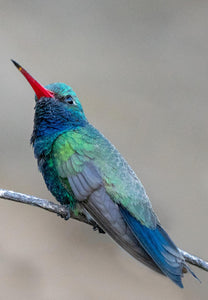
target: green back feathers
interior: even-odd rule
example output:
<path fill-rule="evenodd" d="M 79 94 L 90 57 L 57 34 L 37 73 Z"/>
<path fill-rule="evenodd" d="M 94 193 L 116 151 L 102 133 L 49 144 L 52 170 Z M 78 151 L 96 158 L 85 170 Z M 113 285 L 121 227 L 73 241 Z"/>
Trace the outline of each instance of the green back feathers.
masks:
<path fill-rule="evenodd" d="M 112 200 L 123 205 L 125 207 L 143 224 L 149 227 L 154 228 L 157 222 L 157 218 L 153 212 L 149 199 L 141 183 L 127 163 L 113 145 L 91 125 L 87 125 L 87 126 L 74 129 L 60 135 L 56 140 L 53 146 L 53 154 L 54 164 L 60 178 L 63 179 L 77 174 L 81 172 L 88 161 L 93 162 L 99 173 L 102 178 L 103 183 Z"/>

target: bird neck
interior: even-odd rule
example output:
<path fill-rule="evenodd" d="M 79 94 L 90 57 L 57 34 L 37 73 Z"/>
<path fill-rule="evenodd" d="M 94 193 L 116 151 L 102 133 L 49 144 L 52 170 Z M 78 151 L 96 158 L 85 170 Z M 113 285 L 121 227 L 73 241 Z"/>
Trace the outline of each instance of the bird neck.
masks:
<path fill-rule="evenodd" d="M 34 148 L 35 156 L 38 158 L 43 155 L 47 155 L 51 150 L 53 143 L 58 136 L 67 131 L 75 129 L 79 127 L 84 127 L 88 122 L 84 114 L 78 111 L 70 112 L 65 109 L 56 101 L 52 99 L 44 98 L 36 103 L 34 121 L 33 134 L 32 132 L 31 143 Z"/>

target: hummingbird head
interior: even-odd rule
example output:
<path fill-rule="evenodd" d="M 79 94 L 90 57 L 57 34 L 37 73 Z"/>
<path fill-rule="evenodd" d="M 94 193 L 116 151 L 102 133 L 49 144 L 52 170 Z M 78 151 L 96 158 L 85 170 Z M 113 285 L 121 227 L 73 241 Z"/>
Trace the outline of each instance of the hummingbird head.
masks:
<path fill-rule="evenodd" d="M 36 157 L 41 157 L 41 155 L 49 153 L 51 149 L 53 143 L 56 138 L 61 134 L 66 131 L 76 129 L 76 128 L 85 126 L 88 122 L 85 116 L 83 109 L 79 100 L 76 94 L 71 87 L 63 83 L 56 83 L 50 84 L 44 87 L 37 81 L 23 68 L 16 62 L 12 60 L 14 64 L 27 80 L 35 92 L 35 99 L 36 103 L 35 107 L 34 124 L 33 131 L 31 139 L 31 143 L 33 144 Z"/>
<path fill-rule="evenodd" d="M 36 102 L 35 109 L 34 126 L 34 130 L 33 134 L 36 138 L 40 136 L 47 136 L 58 132 L 62 132 L 66 130 L 75 128 L 80 126 L 84 126 L 87 122 L 82 106 L 76 94 L 71 87 L 63 83 L 56 83 L 50 84 L 44 87 L 37 81 L 23 68 L 16 62 L 12 60 L 14 64 L 27 80 L 35 92 L 35 98 Z"/>
<path fill-rule="evenodd" d="M 45 89 L 51 92 L 53 96 L 48 98 L 55 100 L 55 102 L 66 111 L 68 111 L 72 114 L 78 112 L 81 118 L 82 116 L 83 118 L 84 114 L 82 106 L 76 94 L 72 89 L 72 88 L 64 83 L 53 83 L 48 85 L 47 86 L 46 84 Z M 37 103 L 41 100 L 36 95 L 35 97 L 36 103 Z"/>

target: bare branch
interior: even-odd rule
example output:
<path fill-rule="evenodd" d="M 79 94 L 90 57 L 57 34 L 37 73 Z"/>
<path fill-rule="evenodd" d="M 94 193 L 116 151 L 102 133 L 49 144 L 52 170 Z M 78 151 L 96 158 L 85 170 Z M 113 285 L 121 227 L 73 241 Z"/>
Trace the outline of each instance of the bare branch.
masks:
<path fill-rule="evenodd" d="M 71 211 L 69 211 L 69 207 L 65 205 L 59 205 L 47 200 L 38 198 L 33 196 L 15 192 L 6 190 L 4 189 L 0 189 L 0 198 L 13 201 L 31 205 L 39 207 L 48 211 L 51 212 L 55 213 L 63 218 L 67 220 L 70 218 L 83 222 L 89 225 L 93 226 L 94 229 L 98 229 L 101 233 L 102 231 L 103 230 L 99 228 L 95 221 L 87 219 L 85 215 L 82 214 L 76 215 Z M 200 268 L 206 271 L 208 271 L 208 262 L 207 262 L 200 258 L 191 254 L 190 254 L 183 250 L 179 249 L 183 256 L 186 261 L 187 262 Z"/>
<path fill-rule="evenodd" d="M 66 220 L 70 218 L 83 222 L 94 227 L 96 227 L 96 223 L 92 220 L 88 220 L 85 215 L 82 214 L 76 215 L 71 211 L 69 211 L 69 207 L 66 205 L 59 205 L 47 200 L 38 198 L 34 196 L 24 194 L 12 191 L 5 190 L 0 188 L 0 198 L 13 201 L 31 205 L 34 206 L 39 207 L 48 211 L 51 212 L 55 213 L 60 216 Z"/>
<path fill-rule="evenodd" d="M 206 271 L 208 271 L 208 262 L 207 262 L 202 259 L 183 250 L 179 249 L 185 259 L 185 261 L 202 269 Z"/>

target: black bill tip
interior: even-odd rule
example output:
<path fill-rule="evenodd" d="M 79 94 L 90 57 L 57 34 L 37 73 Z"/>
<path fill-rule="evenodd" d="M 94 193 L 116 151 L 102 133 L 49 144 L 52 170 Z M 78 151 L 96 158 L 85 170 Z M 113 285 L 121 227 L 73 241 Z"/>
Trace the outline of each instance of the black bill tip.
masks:
<path fill-rule="evenodd" d="M 12 59 L 11 60 L 13 63 L 18 69 L 19 70 L 23 69 L 22 68 L 17 62 Z"/>

